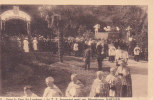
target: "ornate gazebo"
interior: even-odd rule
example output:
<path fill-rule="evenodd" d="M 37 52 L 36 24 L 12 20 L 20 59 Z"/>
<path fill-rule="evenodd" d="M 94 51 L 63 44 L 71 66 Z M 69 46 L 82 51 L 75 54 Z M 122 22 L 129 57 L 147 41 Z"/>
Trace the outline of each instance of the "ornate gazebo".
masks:
<path fill-rule="evenodd" d="M 5 11 L 4 12 L 0 14 L 0 38 L 4 32 L 5 34 L 5 26 L 6 28 L 5 24 L 6 22 L 12 19 L 22 20 L 26 22 L 26 26 L 28 27 L 26 27 L 29 40 L 30 42 L 31 38 L 30 40 L 31 35 L 30 30 L 31 16 L 25 12 L 20 10 L 19 7 L 20 6 L 13 6 L 13 9 Z M 2 79 L 1 74 L 1 55 L 0 57 L 0 96 L 1 94 L 2 86 L 1 82 L 2 84 L 1 79 Z M 0 54 L 1 52 L 1 42 L 0 43 Z M 0 40 L 1 41 L 1 38 Z"/>
<path fill-rule="evenodd" d="M 30 15 L 29 15 L 25 12 L 20 10 L 18 6 L 14 6 L 13 9 L 9 10 L 6 11 L 1 14 L 0 17 L 1 30 L 2 34 L 5 30 L 5 22 L 12 19 L 19 19 L 25 21 L 27 24 L 27 33 L 30 34 L 30 25 L 31 19 Z"/>

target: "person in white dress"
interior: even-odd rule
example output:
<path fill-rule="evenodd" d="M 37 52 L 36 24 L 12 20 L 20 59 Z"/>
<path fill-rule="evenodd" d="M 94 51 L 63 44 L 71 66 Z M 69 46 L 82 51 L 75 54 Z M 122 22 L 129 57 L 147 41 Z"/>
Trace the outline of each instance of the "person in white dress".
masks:
<path fill-rule="evenodd" d="M 82 93 L 84 85 L 78 80 L 77 75 L 78 74 L 72 74 L 71 77 L 71 81 L 68 86 L 66 90 L 66 94 L 65 92 L 66 97 L 81 97 L 82 95 Z"/>
<path fill-rule="evenodd" d="M 73 51 L 74 51 L 76 57 L 78 55 L 79 47 L 78 49 L 78 44 L 79 43 L 75 42 L 73 47 Z"/>
<path fill-rule="evenodd" d="M 33 93 L 31 89 L 33 87 L 29 86 L 25 86 L 24 89 L 24 97 L 39 97 L 34 93 Z"/>
<path fill-rule="evenodd" d="M 95 31 L 95 33 L 98 33 L 99 27 L 100 29 L 100 24 L 96 24 L 94 27 Z"/>
<path fill-rule="evenodd" d="M 33 40 L 33 47 L 34 51 L 37 51 L 38 49 L 38 42 L 36 38 L 36 36 Z"/>
<path fill-rule="evenodd" d="M 102 82 L 103 72 L 101 71 L 99 71 L 95 74 L 97 74 L 97 77 L 93 82 L 90 93 L 90 95 L 88 96 L 93 97 L 103 97 L 105 93 L 103 92 L 105 92 L 104 88 L 105 90 L 105 85 L 103 81 Z"/>
<path fill-rule="evenodd" d="M 24 52 L 29 52 L 29 45 L 28 38 L 25 38 L 23 42 L 23 48 Z"/>
<path fill-rule="evenodd" d="M 135 61 L 139 61 L 139 57 L 141 56 L 139 56 L 141 51 L 139 46 L 137 44 L 136 47 L 134 49 L 134 59 Z"/>
<path fill-rule="evenodd" d="M 54 84 L 54 80 L 53 77 L 47 77 L 46 79 L 46 83 L 47 87 L 44 92 L 43 97 L 62 97 L 63 95 L 60 89 Z"/>

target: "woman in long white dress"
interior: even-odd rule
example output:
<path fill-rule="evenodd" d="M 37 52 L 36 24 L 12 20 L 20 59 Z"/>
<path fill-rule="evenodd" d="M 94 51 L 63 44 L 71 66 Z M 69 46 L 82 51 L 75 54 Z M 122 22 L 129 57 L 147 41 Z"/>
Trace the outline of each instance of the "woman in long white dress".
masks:
<path fill-rule="evenodd" d="M 33 47 L 34 51 L 37 51 L 38 49 L 38 45 L 37 47 L 38 42 L 36 38 L 36 36 L 33 41 Z"/>
<path fill-rule="evenodd" d="M 23 42 L 23 48 L 24 52 L 29 52 L 29 45 L 28 38 L 25 38 Z"/>

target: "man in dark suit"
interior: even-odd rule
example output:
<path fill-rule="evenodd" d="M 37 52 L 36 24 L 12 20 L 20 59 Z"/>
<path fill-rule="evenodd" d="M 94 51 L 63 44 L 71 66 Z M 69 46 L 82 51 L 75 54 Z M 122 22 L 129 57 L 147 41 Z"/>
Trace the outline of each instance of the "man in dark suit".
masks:
<path fill-rule="evenodd" d="M 101 44 L 100 44 L 98 45 L 97 46 L 97 58 L 98 66 L 98 70 L 102 70 L 102 63 L 103 57 L 102 52 L 103 48 Z"/>
<path fill-rule="evenodd" d="M 85 50 L 84 54 L 84 58 L 85 66 L 85 70 L 88 69 L 90 69 L 90 57 L 91 53 L 90 55 L 91 51 L 89 47 Z"/>

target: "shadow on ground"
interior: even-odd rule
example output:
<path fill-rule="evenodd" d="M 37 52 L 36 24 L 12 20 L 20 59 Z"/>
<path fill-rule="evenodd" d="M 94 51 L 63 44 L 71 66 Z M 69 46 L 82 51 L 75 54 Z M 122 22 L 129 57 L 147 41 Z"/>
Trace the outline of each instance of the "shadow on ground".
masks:
<path fill-rule="evenodd" d="M 131 72 L 131 74 L 137 74 L 144 75 L 148 75 L 148 69 L 146 68 L 139 68 L 132 66 L 127 66 L 130 68 Z M 148 66 L 143 66 L 146 67 Z"/>
<path fill-rule="evenodd" d="M 23 87 L 26 85 L 31 85 L 33 88 L 34 94 L 35 92 L 38 96 L 42 96 L 45 88 L 46 88 L 45 79 L 46 77 L 50 76 L 54 77 L 55 81 L 55 83 L 61 90 L 64 94 L 69 82 L 70 82 L 70 77 L 72 73 L 74 73 L 78 74 L 79 79 L 85 86 L 84 90 L 87 92 L 83 93 L 83 96 L 88 96 L 90 91 L 90 88 L 92 83 L 95 78 L 95 71 L 97 71 L 97 69 L 85 70 L 84 69 L 82 66 L 83 63 L 81 59 L 78 59 L 74 57 L 65 57 L 64 59 L 64 63 L 61 63 L 57 62 L 58 60 L 57 56 L 54 56 L 50 54 L 35 54 L 35 58 L 37 59 L 31 61 L 27 63 L 17 65 L 16 69 L 10 73 L 6 73 L 8 77 L 3 80 L 3 92 L 4 96 L 9 96 L 7 97 L 15 96 L 13 97 L 20 96 L 18 97 L 23 96 Z M 109 68 L 104 68 L 106 67 L 103 68 L 104 72 L 104 76 L 105 78 L 108 73 Z M 50 59 L 48 60 L 46 62 L 46 59 Z"/>

